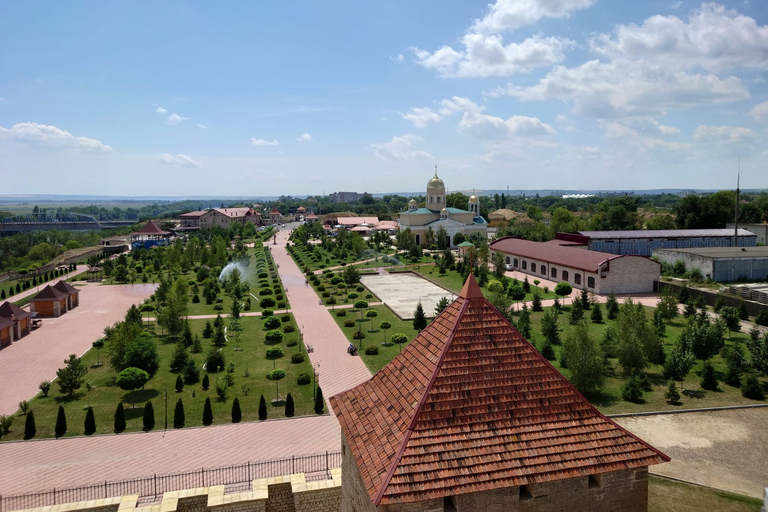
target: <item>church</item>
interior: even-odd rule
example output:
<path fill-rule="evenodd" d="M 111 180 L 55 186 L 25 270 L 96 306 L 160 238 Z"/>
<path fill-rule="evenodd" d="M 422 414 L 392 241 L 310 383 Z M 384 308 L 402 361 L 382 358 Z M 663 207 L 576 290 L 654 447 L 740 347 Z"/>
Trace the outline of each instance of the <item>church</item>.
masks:
<path fill-rule="evenodd" d="M 485 237 L 487 233 L 487 222 L 480 214 L 480 203 L 478 196 L 472 195 L 468 200 L 468 211 L 446 206 L 446 190 L 445 183 L 438 177 L 436 165 L 434 177 L 427 183 L 426 200 L 426 206 L 419 208 L 415 200 L 411 199 L 408 205 L 408 210 L 399 214 L 399 226 L 401 230 L 408 228 L 414 233 L 417 245 L 426 246 L 427 232 L 431 229 L 436 235 L 440 226 L 446 230 L 446 246 L 455 248 L 454 238 L 457 233 L 462 233 L 466 237 L 475 232 L 479 232 Z"/>

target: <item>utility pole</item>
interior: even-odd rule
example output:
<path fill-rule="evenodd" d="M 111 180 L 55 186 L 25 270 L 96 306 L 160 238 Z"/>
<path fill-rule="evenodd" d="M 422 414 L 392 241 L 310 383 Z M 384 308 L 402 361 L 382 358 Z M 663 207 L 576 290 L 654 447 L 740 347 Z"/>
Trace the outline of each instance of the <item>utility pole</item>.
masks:
<path fill-rule="evenodd" d="M 738 247 L 738 229 L 739 213 L 740 191 L 739 187 L 740 177 L 740 156 L 739 159 L 739 170 L 737 176 L 736 202 L 735 207 L 735 217 L 734 224 L 735 222 L 734 233 L 734 247 Z"/>

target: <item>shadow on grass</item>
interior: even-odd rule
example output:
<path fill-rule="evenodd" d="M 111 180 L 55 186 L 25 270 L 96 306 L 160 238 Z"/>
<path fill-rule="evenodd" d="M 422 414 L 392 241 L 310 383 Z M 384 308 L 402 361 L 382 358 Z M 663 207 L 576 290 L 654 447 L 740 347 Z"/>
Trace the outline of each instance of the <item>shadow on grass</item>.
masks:
<path fill-rule="evenodd" d="M 602 407 L 606 407 L 614 405 L 619 401 L 619 398 L 616 396 L 603 390 L 584 395 L 593 405 Z"/>

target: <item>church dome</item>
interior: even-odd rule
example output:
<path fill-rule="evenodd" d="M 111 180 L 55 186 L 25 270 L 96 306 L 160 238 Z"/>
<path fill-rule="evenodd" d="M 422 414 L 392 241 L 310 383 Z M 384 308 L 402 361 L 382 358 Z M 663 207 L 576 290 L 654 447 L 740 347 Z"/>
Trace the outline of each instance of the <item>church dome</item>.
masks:
<path fill-rule="evenodd" d="M 435 176 L 428 182 L 427 187 L 428 189 L 433 188 L 445 188 L 445 185 L 442 179 L 440 179 L 435 172 Z"/>
<path fill-rule="evenodd" d="M 408 204 L 414 206 L 418 205 L 416 204 L 418 203 L 414 200 L 416 199 L 411 199 Z"/>
<path fill-rule="evenodd" d="M 479 198 L 475 195 L 473 194 L 469 199 L 469 203 L 479 203 Z"/>
<path fill-rule="evenodd" d="M 449 213 L 448 209 L 446 208 L 442 208 L 440 212 L 441 217 L 447 217 Z"/>

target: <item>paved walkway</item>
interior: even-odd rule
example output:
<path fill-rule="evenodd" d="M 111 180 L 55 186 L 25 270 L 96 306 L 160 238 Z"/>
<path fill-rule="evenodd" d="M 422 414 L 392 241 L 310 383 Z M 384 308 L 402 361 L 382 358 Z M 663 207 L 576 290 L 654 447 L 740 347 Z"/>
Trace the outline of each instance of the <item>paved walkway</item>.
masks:
<path fill-rule="evenodd" d="M 93 342 L 102 337 L 104 328 L 123 318 L 131 304 L 139 304 L 153 292 L 156 286 L 149 284 L 119 285 L 103 285 L 92 283 L 80 287 L 80 305 L 58 318 L 45 318 L 39 328 L 0 351 L 0 414 L 12 414 L 17 410 L 19 401 L 31 399 L 38 391 L 38 385 L 42 380 L 54 380 L 57 370 L 63 366 L 63 362 L 72 352 L 80 356 L 89 350 Z"/>
<path fill-rule="evenodd" d="M 0 494 L 48 489 L 57 486 L 86 484 L 111 479 L 149 476 L 153 474 L 192 470 L 200 468 L 287 457 L 340 449 L 340 428 L 334 415 L 325 415 L 292 419 L 184 429 L 171 431 L 98 436 L 91 438 L 70 438 L 0 443 Z M 270 245 L 297 321 L 303 330 L 305 342 L 314 346 L 314 351 L 309 354 L 312 364 L 319 364 L 320 382 L 326 398 L 368 380 L 371 375 L 360 358 L 349 356 L 346 352 L 348 341 L 325 306 L 318 304 L 318 298 L 314 291 L 304 283 L 304 277 L 285 250 L 288 233 L 283 231 L 278 234 L 278 245 Z M 40 378 L 29 379 L 36 389 Z M 114 286 L 103 286 L 95 289 L 116 290 Z M 123 315 L 129 303 L 120 309 L 119 317 Z M 56 362 L 64 358 L 55 356 Z"/>

